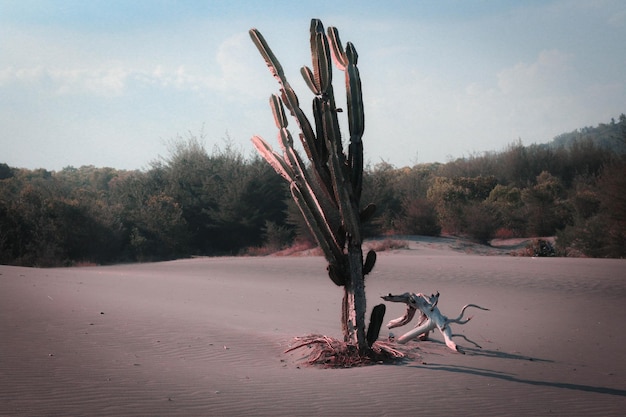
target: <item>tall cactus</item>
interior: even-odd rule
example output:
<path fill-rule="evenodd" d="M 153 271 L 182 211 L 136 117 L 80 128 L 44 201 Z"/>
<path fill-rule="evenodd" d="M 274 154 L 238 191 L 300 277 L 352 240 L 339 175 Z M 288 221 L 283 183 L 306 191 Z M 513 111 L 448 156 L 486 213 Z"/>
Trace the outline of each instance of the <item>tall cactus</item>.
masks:
<path fill-rule="evenodd" d="M 330 27 L 327 35 L 320 20 L 312 19 L 310 28 L 311 68 L 304 66 L 301 70 L 302 76 L 314 95 L 312 106 L 314 127 L 303 112 L 296 94 L 287 80 L 278 60 L 259 31 L 253 28 L 248 32 L 273 75 L 278 80 L 280 95 L 271 95 L 270 104 L 279 133 L 277 137 L 283 154 L 274 151 L 259 135 L 251 138 L 257 150 L 278 173 L 289 182 L 292 196 L 328 261 L 328 275 L 335 284 L 344 288 L 342 308 L 342 327 L 345 341 L 357 346 L 360 353 L 366 353 L 378 334 L 366 336 L 365 327 L 366 300 L 363 276 L 372 270 L 376 259 L 375 251 L 370 251 L 363 264 L 361 223 L 376 210 L 371 204 L 361 211 L 360 204 L 363 170 L 363 147 L 364 117 L 360 75 L 357 67 L 358 55 L 353 44 L 349 42 L 343 48 L 337 29 Z M 347 109 L 350 136 L 348 154 L 344 153 L 338 117 L 342 110 L 336 107 L 332 83 L 332 61 L 345 75 Z M 308 167 L 294 148 L 293 139 L 289 130 L 285 107 L 297 122 L 300 131 L 299 136 L 309 162 Z"/>

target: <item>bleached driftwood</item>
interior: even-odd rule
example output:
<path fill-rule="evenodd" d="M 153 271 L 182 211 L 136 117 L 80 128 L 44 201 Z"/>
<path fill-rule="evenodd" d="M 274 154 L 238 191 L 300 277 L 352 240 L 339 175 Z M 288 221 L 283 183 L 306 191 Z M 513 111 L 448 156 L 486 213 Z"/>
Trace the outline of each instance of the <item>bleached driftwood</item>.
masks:
<path fill-rule="evenodd" d="M 446 344 L 449 348 L 460 353 L 464 353 L 462 349 L 452 340 L 452 336 L 457 336 L 462 337 L 469 342 L 480 348 L 480 346 L 463 335 L 456 334 L 452 334 L 450 326 L 451 323 L 464 324 L 468 322 L 472 317 L 463 320 L 464 313 L 467 308 L 472 307 L 488 311 L 488 309 L 474 304 L 468 304 L 463 307 L 458 317 L 453 319 L 449 319 L 441 313 L 437 307 L 439 297 L 439 293 L 432 295 L 428 297 L 421 293 L 416 294 L 408 292 L 400 295 L 389 295 L 380 297 L 386 301 L 406 303 L 407 307 L 405 315 L 389 322 L 387 326 L 389 329 L 402 326 L 410 322 L 418 310 L 420 313 L 417 326 L 397 339 L 398 343 L 404 344 L 413 339 L 418 337 L 423 340 L 427 338 L 430 331 L 433 331 L 436 327 L 442 334 Z"/>

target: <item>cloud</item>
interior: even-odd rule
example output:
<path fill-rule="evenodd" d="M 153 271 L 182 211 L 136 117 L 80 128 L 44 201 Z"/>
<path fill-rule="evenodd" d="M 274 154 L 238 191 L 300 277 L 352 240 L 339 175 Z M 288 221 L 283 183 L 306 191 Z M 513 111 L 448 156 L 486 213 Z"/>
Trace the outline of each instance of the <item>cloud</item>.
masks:
<path fill-rule="evenodd" d="M 472 119 L 487 121 L 496 129 L 511 139 L 530 136 L 535 140 L 549 140 L 550 137 L 536 137 L 544 133 L 545 126 L 554 126 L 554 118 L 573 113 L 579 103 L 579 96 L 582 92 L 577 72 L 571 63 L 571 56 L 558 50 L 544 50 L 539 53 L 535 61 L 519 63 L 511 67 L 503 69 L 497 73 L 495 86 L 470 85 L 458 99 L 461 107 L 468 109 L 465 113 Z"/>
<path fill-rule="evenodd" d="M 421 162 L 441 160 L 441 155 L 453 155 L 457 157 L 478 152 L 502 150 L 505 144 L 521 138 L 525 143 L 546 142 L 558 134 L 613 117 L 610 113 L 624 93 L 624 86 L 618 83 L 605 83 L 589 84 L 580 74 L 573 55 L 556 49 L 539 51 L 534 60 L 518 63 L 498 70 L 478 81 L 471 78 L 459 78 L 454 82 L 439 74 L 403 68 L 388 70 L 384 77 L 390 82 L 378 86 L 365 82 L 368 152 L 386 159 L 393 157 L 402 164 L 414 163 L 417 154 Z"/>
<path fill-rule="evenodd" d="M 57 94 L 79 94 L 83 93 L 106 97 L 113 97 L 122 95 L 125 91 L 129 76 L 132 74 L 132 71 L 121 67 L 113 67 L 115 68 L 88 70 L 75 69 L 65 70 L 51 70 L 51 77 L 58 85 Z"/>
<path fill-rule="evenodd" d="M 550 141 L 555 135 L 587 125 L 592 125 L 615 116 L 616 109 L 624 106 L 619 102 L 623 98 L 626 86 L 621 82 L 610 80 L 591 80 L 583 76 L 580 62 L 575 61 L 575 56 L 558 50 L 544 50 L 539 53 L 534 61 L 518 63 L 497 73 L 495 85 L 469 84 L 464 92 L 457 94 L 457 107 L 460 121 L 485 139 L 483 150 L 498 150 L 503 139 L 510 141 L 520 138 L 526 143 Z"/>
<path fill-rule="evenodd" d="M 49 68 L 41 66 L 20 68 L 10 67 L 0 70 L 0 86 L 22 87 L 33 91 L 37 89 L 40 93 L 51 93 L 57 95 L 66 95 L 87 94 L 105 97 L 115 97 L 123 94 L 129 79 L 137 74 L 130 70 L 120 67 L 96 69 L 64 68 Z"/>
<path fill-rule="evenodd" d="M 532 63 L 519 63 L 513 67 L 502 70 L 498 74 L 498 86 L 502 94 L 509 95 L 528 96 L 532 95 L 536 96 L 557 91 L 562 91 L 569 87 L 569 80 L 575 76 L 572 66 L 570 64 L 571 55 L 558 50 L 546 50 L 541 51 L 536 61 Z"/>
<path fill-rule="evenodd" d="M 228 99 L 245 100 L 253 96 L 264 97 L 277 86 L 264 68 L 263 61 L 255 49 L 246 32 L 239 32 L 208 48 L 206 56 L 197 57 L 198 51 L 192 48 L 173 54 L 171 50 L 166 54 L 155 57 L 132 53 L 131 49 L 140 45 L 126 45 L 127 50 L 114 53 L 109 52 L 116 49 L 115 40 L 102 39 L 84 43 L 68 43 L 61 50 L 57 41 L 52 42 L 57 45 L 54 58 L 45 52 L 47 41 L 43 35 L 38 39 L 33 35 L 28 36 L 28 46 L 21 51 L 13 53 L 11 65 L 3 67 L 9 60 L 0 60 L 0 87 L 16 86 L 58 95 L 72 95 L 83 94 L 104 97 L 118 97 L 135 88 L 149 87 L 207 94 L 213 92 L 227 95 Z M 96 43 L 103 51 L 102 56 L 89 54 L 88 50 L 93 49 Z M 39 56 L 39 60 L 32 60 L 31 56 Z"/>
<path fill-rule="evenodd" d="M 220 44 L 216 55 L 216 59 L 220 69 L 221 74 L 216 80 L 217 86 L 226 89 L 232 89 L 242 93 L 247 94 L 257 89 L 258 74 L 261 72 L 257 69 L 262 69 L 260 57 L 258 57 L 250 39 L 247 33 L 239 33 L 226 39 Z"/>
<path fill-rule="evenodd" d="M 239 96 L 238 100 L 265 99 L 272 93 L 278 91 L 278 85 L 276 81 L 270 74 L 263 59 L 252 42 L 247 32 L 239 32 L 222 41 L 217 49 L 216 59 L 219 69 L 219 75 L 212 79 L 211 87 L 227 93 L 230 97 Z M 297 92 L 305 92 L 309 91 L 302 80 L 298 69 L 307 61 L 297 62 L 301 54 L 285 53 L 284 48 L 277 48 L 275 51 L 291 84 Z M 307 48 L 308 44 L 304 43 L 302 48 Z M 269 45 L 274 48 L 274 44 Z"/>
<path fill-rule="evenodd" d="M 626 8 L 613 13 L 608 19 L 608 21 L 609 25 L 620 28 L 625 27 L 626 27 Z"/>

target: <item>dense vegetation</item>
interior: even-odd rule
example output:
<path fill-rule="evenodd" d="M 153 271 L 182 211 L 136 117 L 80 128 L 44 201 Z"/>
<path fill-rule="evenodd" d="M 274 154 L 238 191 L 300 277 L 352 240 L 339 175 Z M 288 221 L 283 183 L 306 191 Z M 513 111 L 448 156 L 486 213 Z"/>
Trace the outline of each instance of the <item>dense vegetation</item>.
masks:
<path fill-rule="evenodd" d="M 0 163 L 0 263 L 43 266 L 160 260 L 199 255 L 237 254 L 261 246 L 277 249 L 298 240 L 310 240 L 300 215 L 292 204 L 284 181 L 260 158 L 247 158 L 230 146 L 208 153 L 198 138 L 191 136 L 173 142 L 169 157 L 155 162 L 145 171 L 128 171 L 89 166 L 65 168 L 58 172 L 14 168 Z M 368 235 L 407 234 L 438 235 L 442 233 L 463 236 L 487 243 L 494 237 L 557 236 L 557 252 L 565 256 L 624 257 L 626 249 L 626 117 L 622 114 L 618 121 L 561 135 L 549 144 L 525 146 L 516 142 L 503 151 L 471 156 L 444 163 L 424 164 L 401 168 L 382 162 L 366 168 L 362 201 L 375 203 L 378 208 L 376 218 L 366 226 Z"/>

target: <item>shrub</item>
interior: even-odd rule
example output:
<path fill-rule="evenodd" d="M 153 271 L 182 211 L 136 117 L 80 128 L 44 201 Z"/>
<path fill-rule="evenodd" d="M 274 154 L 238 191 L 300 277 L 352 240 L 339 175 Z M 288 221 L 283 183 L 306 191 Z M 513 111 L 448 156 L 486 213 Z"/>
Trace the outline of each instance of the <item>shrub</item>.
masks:
<path fill-rule="evenodd" d="M 288 227 L 279 225 L 272 221 L 266 220 L 265 225 L 263 229 L 263 233 L 265 242 L 265 246 L 270 250 L 274 251 L 282 249 L 292 243 L 292 230 Z"/>
<path fill-rule="evenodd" d="M 509 239 L 513 238 L 517 236 L 515 232 L 512 230 L 508 228 L 504 227 L 501 227 L 496 230 L 495 235 L 494 237 L 498 239 Z"/>
<path fill-rule="evenodd" d="M 465 233 L 471 238 L 481 243 L 487 244 L 494 236 L 498 227 L 497 219 L 493 209 L 487 204 L 473 204 L 467 206 L 464 212 L 464 223 Z"/>
<path fill-rule="evenodd" d="M 525 255 L 535 257 L 552 257 L 556 256 L 556 251 L 553 244 L 549 241 L 545 239 L 534 239 L 528 243 L 525 249 Z"/>
<path fill-rule="evenodd" d="M 431 201 L 424 199 L 406 199 L 402 205 L 402 215 L 395 223 L 398 234 L 420 235 L 431 236 L 438 236 L 441 231 L 441 227 L 438 222 L 437 212 L 434 205 Z"/>

